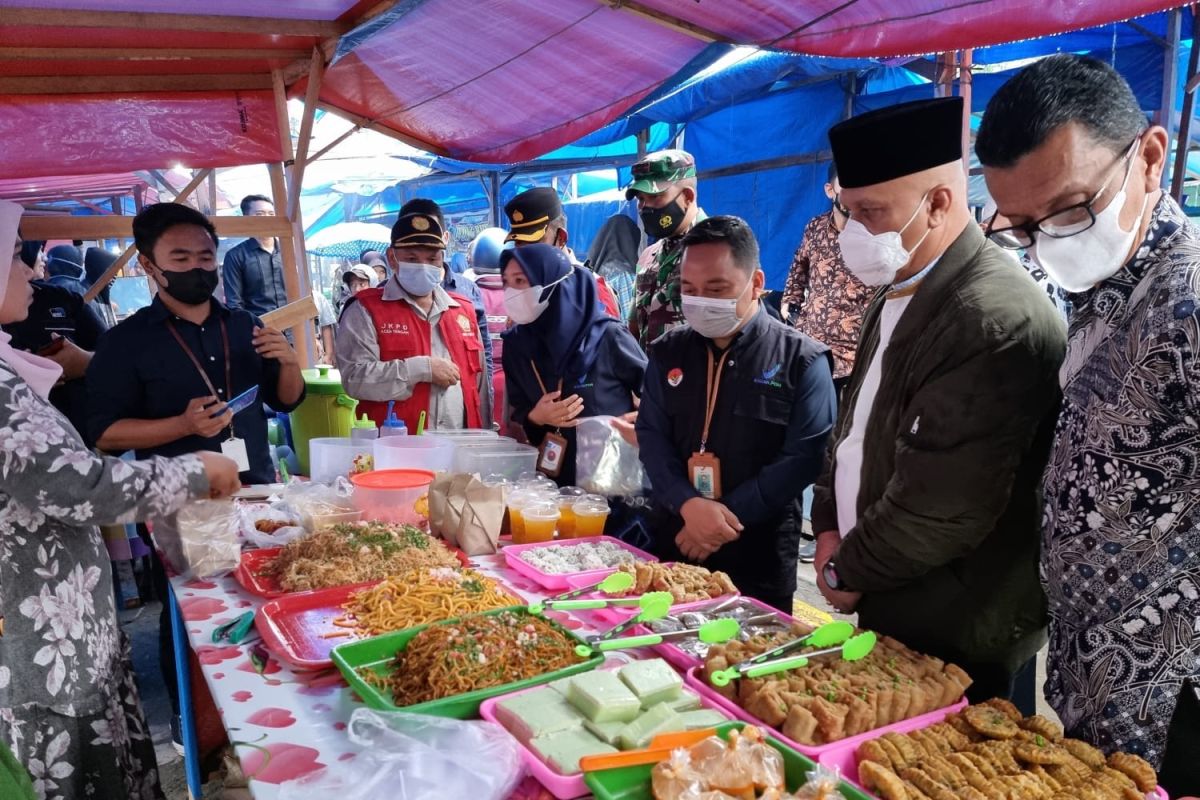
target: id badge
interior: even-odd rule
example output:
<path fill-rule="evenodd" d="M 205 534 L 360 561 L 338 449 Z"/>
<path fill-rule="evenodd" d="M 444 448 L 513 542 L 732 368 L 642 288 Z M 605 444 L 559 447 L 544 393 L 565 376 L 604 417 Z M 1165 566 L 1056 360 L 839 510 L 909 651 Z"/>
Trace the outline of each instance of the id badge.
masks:
<path fill-rule="evenodd" d="M 693 486 L 699 494 L 707 499 L 714 500 L 720 499 L 721 493 L 720 461 L 716 456 L 710 453 L 700 453 L 696 452 L 688 461 L 688 470 L 689 478 Z"/>
<path fill-rule="evenodd" d="M 239 472 L 244 472 L 250 469 L 247 450 L 245 441 L 239 438 L 231 438 L 221 443 L 221 451 L 223 455 L 233 460 L 236 464 Z"/>
<path fill-rule="evenodd" d="M 550 478 L 556 478 L 561 472 L 568 443 L 564 437 L 556 433 L 547 433 L 544 438 L 539 448 L 537 470 Z"/>

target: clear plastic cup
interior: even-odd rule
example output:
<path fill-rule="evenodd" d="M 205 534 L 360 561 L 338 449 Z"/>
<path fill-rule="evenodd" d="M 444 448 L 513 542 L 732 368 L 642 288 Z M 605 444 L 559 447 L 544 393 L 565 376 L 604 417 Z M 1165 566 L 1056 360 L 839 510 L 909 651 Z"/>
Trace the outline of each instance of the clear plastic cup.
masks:
<path fill-rule="evenodd" d="M 559 538 L 575 538 L 575 517 L 573 508 L 574 503 L 586 496 L 586 491 L 581 488 L 573 486 L 567 486 L 560 489 L 558 493 L 558 501 L 561 517 L 559 523 Z"/>
<path fill-rule="evenodd" d="M 525 536 L 522 508 L 534 499 L 527 490 L 515 489 L 508 492 L 506 498 L 506 504 L 509 520 L 509 529 L 512 535 L 514 543 L 521 543 Z"/>
<path fill-rule="evenodd" d="M 607 500 L 602 497 L 594 495 L 590 495 L 582 498 L 574 503 L 573 508 L 575 519 L 575 538 L 581 538 L 603 536 L 605 524 L 610 512 Z"/>
<path fill-rule="evenodd" d="M 525 506 L 522 510 L 524 535 L 523 540 L 519 542 L 514 534 L 514 543 L 548 542 L 554 539 L 555 531 L 560 518 L 559 507 L 553 503 L 535 502 Z"/>

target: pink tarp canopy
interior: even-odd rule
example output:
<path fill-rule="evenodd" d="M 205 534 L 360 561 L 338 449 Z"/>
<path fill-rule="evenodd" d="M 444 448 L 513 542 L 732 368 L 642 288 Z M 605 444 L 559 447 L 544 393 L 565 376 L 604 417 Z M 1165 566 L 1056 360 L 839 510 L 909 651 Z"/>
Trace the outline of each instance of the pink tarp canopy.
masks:
<path fill-rule="evenodd" d="M 0 0 L 0 179 L 162 167 L 178 162 L 198 167 L 280 160 L 278 124 L 271 91 L 273 70 L 279 70 L 294 96 L 301 91 L 313 47 L 334 58 L 320 91 L 322 104 L 441 154 L 479 161 L 523 161 L 576 139 L 627 112 L 714 41 L 744 43 L 830 56 L 894 56 L 971 48 L 1098 25 L 1183 5 L 1177 0 L 661 0 L 470 0 L 399 0 L 393 4 L 361 0 Z"/>

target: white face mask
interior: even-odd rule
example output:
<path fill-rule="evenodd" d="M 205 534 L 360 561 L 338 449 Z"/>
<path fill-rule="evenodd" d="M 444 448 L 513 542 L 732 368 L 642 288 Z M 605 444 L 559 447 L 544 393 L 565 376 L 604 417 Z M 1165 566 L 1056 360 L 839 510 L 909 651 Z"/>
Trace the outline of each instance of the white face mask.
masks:
<path fill-rule="evenodd" d="M 444 272 L 443 267 L 429 265 L 413 262 L 402 262 L 397 265 L 396 274 L 397 280 L 405 291 L 414 297 L 425 297 L 432 293 L 435 287 L 441 283 Z"/>
<path fill-rule="evenodd" d="M 1095 223 L 1091 228 L 1068 238 L 1056 238 L 1039 233 L 1030 253 L 1038 264 L 1043 267 L 1054 282 L 1067 292 L 1076 293 L 1088 291 L 1115 274 L 1122 268 L 1131 249 L 1139 226 L 1136 220 L 1131 231 L 1121 229 L 1119 218 L 1127 198 L 1126 188 L 1138 150 L 1134 149 L 1119 192 L 1102 212 L 1095 214 Z M 1150 195 L 1146 194 L 1138 220 L 1144 215 Z"/>
<path fill-rule="evenodd" d="M 882 286 L 893 282 L 897 273 L 911 261 L 912 254 L 921 244 L 928 235 L 929 229 L 910 251 L 903 246 L 902 234 L 916 218 L 927 197 L 926 193 L 909 219 L 899 231 L 890 231 L 874 235 L 860 222 L 852 218 L 848 220 L 838 239 L 844 262 L 848 270 L 865 286 Z"/>
<path fill-rule="evenodd" d="M 552 292 L 546 295 L 545 299 L 540 299 L 545 290 L 553 288 L 563 281 L 575 271 L 573 267 L 566 275 L 545 286 L 538 285 L 525 288 L 505 288 L 504 293 L 504 303 L 507 314 L 513 322 L 519 325 L 529 324 L 538 319 L 548 306 Z"/>
<path fill-rule="evenodd" d="M 685 295 L 681 299 L 683 317 L 698 334 L 710 339 L 724 338 L 735 333 L 744 320 L 737 314 L 737 304 L 753 283 L 752 278 L 736 298 L 709 298 Z"/>

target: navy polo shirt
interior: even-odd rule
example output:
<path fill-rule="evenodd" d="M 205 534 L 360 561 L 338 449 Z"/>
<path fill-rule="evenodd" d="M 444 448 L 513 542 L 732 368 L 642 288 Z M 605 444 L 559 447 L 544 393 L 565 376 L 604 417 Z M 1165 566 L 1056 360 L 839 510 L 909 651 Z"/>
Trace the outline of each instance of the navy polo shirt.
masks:
<path fill-rule="evenodd" d="M 95 440 L 115 422 L 124 419 L 161 419 L 182 414 L 192 399 L 211 394 L 195 365 L 166 326 L 169 319 L 201 364 L 221 399 L 226 401 L 226 373 L 220 320 L 224 320 L 228 331 L 233 398 L 255 385 L 259 387 L 258 402 L 234 416 L 235 435 L 244 440 L 251 468 L 240 476 L 244 483 L 273 483 L 275 475 L 269 452 L 266 417 L 261 403 L 285 413 L 300 403 L 284 404 L 278 398 L 279 362 L 258 356 L 251 341 L 254 329 L 263 325 L 259 319 L 245 310 L 229 309 L 214 299 L 209 317 L 200 326 L 174 316 L 157 296 L 150 304 L 102 335 L 86 376 L 89 400 L 88 429 Z M 152 448 L 136 451 L 136 457 L 175 456 L 202 450 L 220 452 L 222 442 L 229 438 L 227 430 L 211 439 L 192 435 Z"/>

